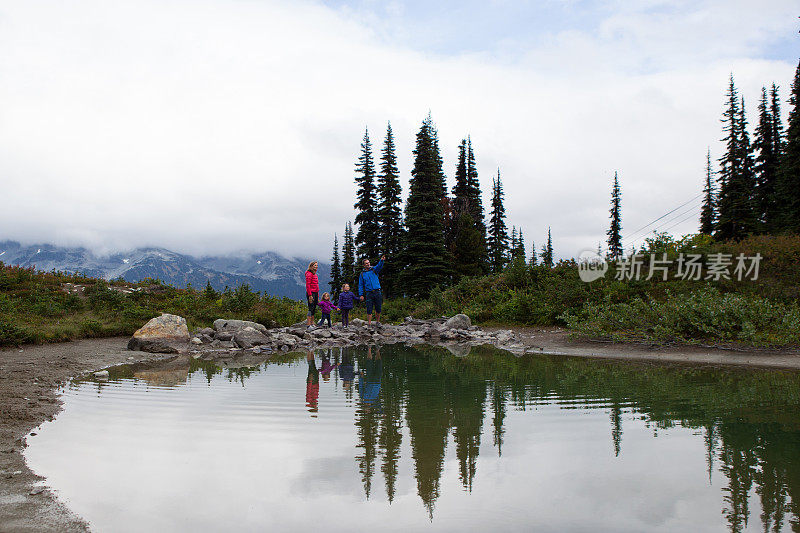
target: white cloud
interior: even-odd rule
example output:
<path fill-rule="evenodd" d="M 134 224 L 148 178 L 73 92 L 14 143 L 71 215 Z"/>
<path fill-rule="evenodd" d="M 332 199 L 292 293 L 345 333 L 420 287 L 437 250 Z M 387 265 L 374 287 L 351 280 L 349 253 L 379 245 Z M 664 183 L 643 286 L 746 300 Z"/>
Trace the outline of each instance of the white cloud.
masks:
<path fill-rule="evenodd" d="M 0 3 L 0 122 L 1 238 L 88 245 L 106 249 L 152 244 L 195 253 L 267 249 L 328 258 L 333 236 L 353 214 L 353 170 L 364 126 L 369 126 L 378 153 L 387 119 L 393 122 L 402 177 L 408 179 L 414 133 L 429 108 L 438 125 L 448 174 L 452 176 L 457 143 L 467 133 L 472 134 L 484 189 L 488 192 L 491 175 L 501 166 L 510 220 L 540 245 L 551 225 L 558 255 L 570 256 L 604 238 L 611 177 L 619 169 L 623 195 L 624 230 L 635 229 L 700 192 L 706 146 L 718 157 L 719 119 L 727 77 L 732 70 L 753 114 L 760 85 L 777 81 L 786 94 L 794 63 L 759 58 L 777 35 L 795 32 L 790 2 L 730 5 L 726 2 L 680 3 L 605 3 L 597 28 L 549 33 L 545 27 L 530 30 L 542 38 L 520 41 L 512 59 L 492 53 L 450 56 L 403 48 L 346 13 L 310 2 L 110 1 Z M 689 231 L 697 225 L 691 219 L 675 231 Z M 513 39 L 501 46 L 514 49 Z"/>

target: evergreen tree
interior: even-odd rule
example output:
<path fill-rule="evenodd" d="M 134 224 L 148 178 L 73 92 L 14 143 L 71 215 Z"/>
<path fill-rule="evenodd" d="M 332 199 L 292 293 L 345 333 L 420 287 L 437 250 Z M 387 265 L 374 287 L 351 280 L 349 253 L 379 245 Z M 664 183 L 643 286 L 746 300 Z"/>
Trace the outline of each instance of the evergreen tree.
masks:
<path fill-rule="evenodd" d="M 525 258 L 525 247 L 523 231 L 520 227 L 517 240 L 517 247 L 515 248 L 516 252 L 516 257 L 524 262 Z"/>
<path fill-rule="evenodd" d="M 446 198 L 442 162 L 438 147 L 438 135 L 429 113 L 416 136 L 415 160 L 409 187 L 409 196 L 406 204 L 405 219 L 406 230 L 402 258 L 405 268 L 400 272 L 404 290 L 410 295 L 419 296 L 427 296 L 431 289 L 445 282 L 449 271 L 445 241 L 445 218 L 443 202 Z"/>
<path fill-rule="evenodd" d="M 779 170 L 780 193 L 783 200 L 781 210 L 782 229 L 795 233 L 800 233 L 800 64 L 799 62 L 791 88 L 791 93 L 789 101 L 791 108 L 789 112 L 788 125 Z"/>
<path fill-rule="evenodd" d="M 330 273 L 331 279 L 329 283 L 332 295 L 338 294 L 342 285 L 342 276 L 339 250 L 338 237 L 335 233 L 333 248 L 333 252 L 331 260 L 331 269 Z"/>
<path fill-rule="evenodd" d="M 712 177 L 713 173 L 711 165 L 710 152 L 708 148 L 707 155 L 706 176 L 705 185 L 703 190 L 704 196 L 700 219 L 700 232 L 707 235 L 712 235 L 714 228 L 714 204 L 715 206 L 714 191 L 712 181 Z"/>
<path fill-rule="evenodd" d="M 217 300 L 220 295 L 212 286 L 209 279 L 205 288 L 203 292 L 203 297 L 208 300 Z"/>
<path fill-rule="evenodd" d="M 611 207 L 610 211 L 611 219 L 610 227 L 607 232 L 608 240 L 607 239 L 609 254 L 609 258 L 616 258 L 622 255 L 623 251 L 621 233 L 621 196 L 617 172 L 615 172 L 611 198 Z"/>
<path fill-rule="evenodd" d="M 529 259 L 529 266 L 536 266 L 538 262 L 537 252 L 536 249 L 535 242 L 531 242 L 531 255 Z"/>
<path fill-rule="evenodd" d="M 348 221 L 345 229 L 341 265 L 341 284 L 348 283 L 351 287 L 354 292 L 358 289 L 354 283 L 356 278 L 355 253 L 355 246 L 352 227 L 351 223 Z"/>
<path fill-rule="evenodd" d="M 484 213 L 480 186 L 473 148 L 471 141 L 471 137 L 468 136 L 467 141 L 466 167 L 467 175 L 467 197 L 469 209 L 476 228 L 480 234 L 480 248 L 479 252 L 482 256 L 482 268 L 485 272 L 488 267 L 487 249 L 486 245 L 487 239 L 487 229 L 484 220 Z"/>
<path fill-rule="evenodd" d="M 753 147 L 757 152 L 755 163 L 756 186 L 755 195 L 756 216 L 760 232 L 771 232 L 778 224 L 777 217 L 779 208 L 776 187 L 778 163 L 773 136 L 775 129 L 775 124 L 770 112 L 766 88 L 762 86 L 762 93 L 759 105 L 759 120 L 755 132 Z"/>
<path fill-rule="evenodd" d="M 462 276 L 478 276 L 483 274 L 483 258 L 481 236 L 474 223 L 470 214 L 467 210 L 462 210 L 455 214 L 454 236 L 451 249 L 453 258 L 453 272 L 455 281 Z"/>
<path fill-rule="evenodd" d="M 772 134 L 773 144 L 773 150 L 780 163 L 780 160 L 783 154 L 784 145 L 783 140 L 783 126 L 781 118 L 780 103 L 779 95 L 778 91 L 779 87 L 773 82 L 770 93 L 770 113 L 772 120 L 773 130 Z"/>
<path fill-rule="evenodd" d="M 375 184 L 375 168 L 372 153 L 372 148 L 368 133 L 366 130 L 361 145 L 361 152 L 356 167 L 357 201 L 354 206 L 357 211 L 355 222 L 358 227 L 356 238 L 357 251 L 360 257 L 374 259 L 379 255 L 379 233 Z"/>
<path fill-rule="evenodd" d="M 554 259 L 552 243 L 551 232 L 550 227 L 548 227 L 548 236 L 546 245 L 543 246 L 541 251 L 542 257 L 542 264 L 548 267 L 554 267 Z"/>
<path fill-rule="evenodd" d="M 395 260 L 401 250 L 403 235 L 403 230 L 401 212 L 401 186 L 399 180 L 399 173 L 396 160 L 395 147 L 392 129 L 389 122 L 381 155 L 381 171 L 378 177 L 378 204 L 379 246 L 380 252 L 393 259 L 385 264 L 382 279 L 382 290 L 388 296 L 393 296 L 396 291 L 397 262 Z"/>
<path fill-rule="evenodd" d="M 454 269 L 456 277 L 467 272 L 477 275 L 484 273 L 486 268 L 485 233 L 485 226 L 482 219 L 482 206 L 480 202 L 480 190 L 477 184 L 477 173 L 474 168 L 474 157 L 467 139 L 463 139 L 460 143 L 455 175 L 456 182 L 452 190 L 453 198 L 450 206 L 451 210 L 450 230 L 448 238 L 448 248 L 454 257 Z M 467 265 L 458 265 L 458 261 L 467 259 L 472 262 Z M 466 218 L 473 222 L 471 228 L 464 225 Z M 457 246 L 471 246 L 472 249 L 456 249 Z M 480 219 L 476 222 L 478 215 Z"/>
<path fill-rule="evenodd" d="M 504 194 L 499 170 L 498 168 L 497 178 L 493 180 L 492 209 L 489 223 L 487 243 L 489 258 L 491 272 L 497 273 L 503 269 L 506 263 L 508 247 L 508 238 L 507 227 L 505 223 L 505 209 L 503 203 Z"/>
<path fill-rule="evenodd" d="M 454 202 L 460 208 L 468 205 L 468 188 L 467 165 L 466 159 L 467 155 L 467 139 L 462 139 L 458 149 L 458 158 L 456 167 L 455 178 L 456 182 L 452 190 Z"/>
<path fill-rule="evenodd" d="M 515 226 L 512 226 L 512 230 L 510 239 L 509 252 L 509 260 L 513 260 L 516 257 L 518 245 L 517 238 L 517 231 Z"/>
<path fill-rule="evenodd" d="M 755 212 L 753 204 L 754 180 L 752 165 L 751 149 L 747 132 L 743 98 L 740 100 L 731 75 L 728 89 L 726 109 L 723 115 L 724 131 L 727 135 L 723 140 L 726 144 L 726 153 L 720 160 L 721 168 L 718 179 L 719 189 L 717 204 L 717 220 L 715 236 L 723 240 L 744 238 L 755 230 Z"/>

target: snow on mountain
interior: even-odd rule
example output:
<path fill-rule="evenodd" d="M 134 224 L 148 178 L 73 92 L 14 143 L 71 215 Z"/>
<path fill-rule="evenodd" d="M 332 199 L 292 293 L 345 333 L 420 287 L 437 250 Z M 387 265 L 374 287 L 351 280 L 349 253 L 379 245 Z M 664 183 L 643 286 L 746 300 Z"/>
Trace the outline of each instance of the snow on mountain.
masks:
<path fill-rule="evenodd" d="M 160 248 L 141 248 L 99 257 L 86 248 L 69 248 L 43 244 L 25 246 L 15 241 L 0 242 L 0 255 L 3 263 L 28 267 L 32 266 L 41 271 L 62 271 L 109 279 L 122 278 L 128 281 L 138 281 L 147 277 L 159 279 L 164 282 L 177 287 L 184 287 L 190 284 L 196 288 L 203 288 L 208 281 L 215 289 L 234 288 L 246 283 L 254 290 L 277 296 L 284 296 L 296 299 L 304 299 L 304 276 L 309 260 L 300 258 L 287 258 L 274 252 L 233 254 L 232 255 L 195 257 Z M 330 276 L 330 265 L 320 263 L 318 273 L 321 289 L 327 289 Z"/>

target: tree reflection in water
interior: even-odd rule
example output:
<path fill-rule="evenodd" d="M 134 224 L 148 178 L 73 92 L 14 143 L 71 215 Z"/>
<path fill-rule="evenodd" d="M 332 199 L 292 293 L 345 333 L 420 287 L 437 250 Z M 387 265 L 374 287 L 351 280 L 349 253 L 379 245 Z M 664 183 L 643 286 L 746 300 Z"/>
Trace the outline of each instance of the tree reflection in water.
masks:
<path fill-rule="evenodd" d="M 408 431 L 418 493 L 432 520 L 439 491 L 448 440 L 452 436 L 459 465 L 459 479 L 467 492 L 478 482 L 477 465 L 485 416 L 491 416 L 491 443 L 501 457 L 508 409 L 524 410 L 536 405 L 558 403 L 564 408 L 608 409 L 611 445 L 616 456 L 623 454 L 623 415 L 635 413 L 656 431 L 677 426 L 696 429 L 704 435 L 709 484 L 716 466 L 726 479 L 723 513 L 732 532 L 742 531 L 750 519 L 750 492 L 754 490 L 763 509 L 759 518 L 765 531 L 778 531 L 787 519 L 795 532 L 800 530 L 800 375 L 793 372 L 656 366 L 632 363 L 594 361 L 545 355 L 518 357 L 491 347 L 474 348 L 466 357 L 457 357 L 442 347 L 389 345 L 384 347 L 334 348 L 332 355 L 337 364 L 336 379 L 348 398 L 354 398 L 353 383 L 357 381 L 355 420 L 358 441 L 356 458 L 366 498 L 374 491 L 373 480 L 382 475 L 389 503 L 394 501 L 405 425 Z M 296 355 L 280 355 L 265 366 L 295 361 Z M 208 364 L 193 363 L 195 369 L 211 374 Z M 247 372 L 239 372 L 228 379 L 244 380 Z"/>

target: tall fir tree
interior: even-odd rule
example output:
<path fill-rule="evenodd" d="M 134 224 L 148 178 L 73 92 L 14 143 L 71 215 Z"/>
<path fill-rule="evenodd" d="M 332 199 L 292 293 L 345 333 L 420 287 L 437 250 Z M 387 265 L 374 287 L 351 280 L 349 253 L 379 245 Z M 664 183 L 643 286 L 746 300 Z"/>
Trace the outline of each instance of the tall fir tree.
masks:
<path fill-rule="evenodd" d="M 397 276 L 397 257 L 401 249 L 403 237 L 403 227 L 401 207 L 401 188 L 398 171 L 393 133 L 390 122 L 388 123 L 383 148 L 381 154 L 380 173 L 378 177 L 378 203 L 379 245 L 380 253 L 392 258 L 385 264 L 382 278 L 382 290 L 389 298 L 396 294 Z"/>
<path fill-rule="evenodd" d="M 707 158 L 705 184 L 703 191 L 704 195 L 700 219 L 700 232 L 707 235 L 712 235 L 714 230 L 715 214 L 715 196 L 712 178 L 713 174 L 710 155 L 710 147 L 707 151 Z"/>
<path fill-rule="evenodd" d="M 407 294 L 415 296 L 427 296 L 433 288 L 444 283 L 450 274 L 445 243 L 445 224 L 444 203 L 446 199 L 444 175 L 442 169 L 442 162 L 438 146 L 438 135 L 429 113 L 423 122 L 416 136 L 415 159 L 409 186 L 409 196 L 406 204 L 405 219 L 406 232 L 402 256 L 403 269 L 401 275 L 403 289 Z"/>
<path fill-rule="evenodd" d="M 351 286 L 351 290 L 356 291 L 356 287 L 354 284 L 356 278 L 355 253 L 355 246 L 353 232 L 351 223 L 348 221 L 345 228 L 341 265 L 341 275 L 342 283 L 347 283 Z"/>
<path fill-rule="evenodd" d="M 330 291 L 333 296 L 340 292 L 342 284 L 342 273 L 339 250 L 338 236 L 335 233 L 331 263 L 331 268 L 330 273 L 331 279 L 329 283 L 330 287 Z"/>
<path fill-rule="evenodd" d="M 789 102 L 791 108 L 789 112 L 788 125 L 779 168 L 779 191 L 782 199 L 781 208 L 781 229 L 793 233 L 800 234 L 800 63 L 799 63 L 793 80 Z"/>
<path fill-rule="evenodd" d="M 770 92 L 770 114 L 772 118 L 773 131 L 772 136 L 774 145 L 773 150 L 779 162 L 783 154 L 784 146 L 783 138 L 784 136 L 780 105 L 779 88 L 773 81 Z"/>
<path fill-rule="evenodd" d="M 775 124 L 772 118 L 766 88 L 762 87 L 761 99 L 758 106 L 759 115 L 752 148 L 757 152 L 754 169 L 756 178 L 755 201 L 757 228 L 758 233 L 769 233 L 775 230 L 779 224 L 778 219 L 779 209 L 778 198 L 776 189 L 777 181 L 778 161 L 773 136 L 775 132 Z"/>
<path fill-rule="evenodd" d="M 524 262 L 526 253 L 525 250 L 525 245 L 523 231 L 521 227 L 518 232 L 516 252 L 516 257 Z"/>
<path fill-rule="evenodd" d="M 510 239 L 508 255 L 509 255 L 509 260 L 513 260 L 516 256 L 518 247 L 517 232 L 516 227 L 512 225 L 512 229 Z"/>
<path fill-rule="evenodd" d="M 728 87 L 726 108 L 723 114 L 723 130 L 726 134 L 725 138 L 726 152 L 720 160 L 719 185 L 717 203 L 717 216 L 715 236 L 722 240 L 741 239 L 754 232 L 756 223 L 754 200 L 755 179 L 753 173 L 752 158 L 744 106 L 744 100 L 739 98 L 732 74 Z"/>
<path fill-rule="evenodd" d="M 492 209 L 490 215 L 487 240 L 487 244 L 489 259 L 490 271 L 494 273 L 500 272 L 505 267 L 508 249 L 508 236 L 507 227 L 505 223 L 505 210 L 503 202 L 504 194 L 499 170 L 498 168 L 497 178 L 493 179 L 492 196 Z"/>
<path fill-rule="evenodd" d="M 480 248 L 479 253 L 481 256 L 482 269 L 484 272 L 488 271 L 487 244 L 487 230 L 484 218 L 484 212 L 481 191 L 473 147 L 470 135 L 467 139 L 466 169 L 467 173 L 467 196 L 470 213 L 473 219 L 476 228 L 480 235 Z"/>
<path fill-rule="evenodd" d="M 548 235 L 546 244 L 542 248 L 541 252 L 542 258 L 542 264 L 548 267 L 554 267 L 554 256 L 552 243 L 551 230 L 548 226 Z"/>
<path fill-rule="evenodd" d="M 535 242 L 531 242 L 531 254 L 529 260 L 529 266 L 535 266 L 538 264 L 538 260 Z"/>
<path fill-rule="evenodd" d="M 377 212 L 377 203 L 375 181 L 376 175 L 372 152 L 372 147 L 367 129 L 364 135 L 361 145 L 361 151 L 356 168 L 357 200 L 354 206 L 357 211 L 355 222 L 357 226 L 357 233 L 355 239 L 358 255 L 363 258 L 375 259 L 379 252 L 379 230 Z"/>
<path fill-rule="evenodd" d="M 610 258 L 616 258 L 622 255 L 623 251 L 621 233 L 621 195 L 617 171 L 615 171 L 614 180 L 612 189 L 611 200 L 610 219 L 611 217 L 610 227 L 607 233 L 608 254 Z"/>
<path fill-rule="evenodd" d="M 474 155 L 471 150 L 471 142 L 463 138 L 458 149 L 458 157 L 455 174 L 455 184 L 452 190 L 453 198 L 450 206 L 451 210 L 451 229 L 447 240 L 449 249 L 453 256 L 456 277 L 468 272 L 472 275 L 478 275 L 486 272 L 485 225 L 483 221 L 483 212 L 474 161 Z M 468 227 L 464 224 L 465 220 L 464 214 L 472 221 L 472 228 Z M 460 246 L 469 246 L 474 249 L 456 249 Z M 464 260 L 469 260 L 470 264 L 458 264 Z"/>
<path fill-rule="evenodd" d="M 458 156 L 455 174 L 455 184 L 452 189 L 453 201 L 456 204 L 463 204 L 464 208 L 468 203 L 468 187 L 467 164 L 467 140 L 463 138 L 458 148 Z"/>

